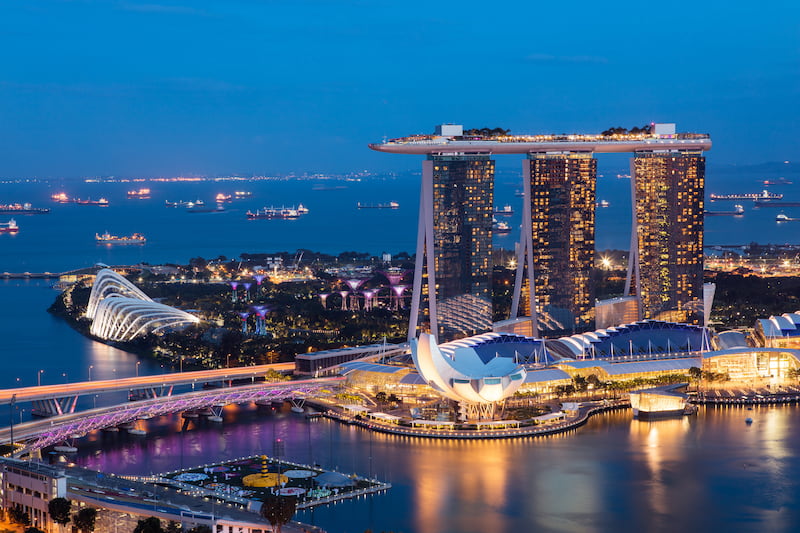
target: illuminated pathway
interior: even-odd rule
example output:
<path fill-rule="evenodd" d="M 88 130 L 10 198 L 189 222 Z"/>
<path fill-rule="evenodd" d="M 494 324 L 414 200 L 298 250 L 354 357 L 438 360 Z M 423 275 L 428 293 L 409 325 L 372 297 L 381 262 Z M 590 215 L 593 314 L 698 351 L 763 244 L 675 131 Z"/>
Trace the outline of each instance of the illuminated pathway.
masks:
<path fill-rule="evenodd" d="M 141 391 L 144 397 L 170 396 L 175 385 L 191 385 L 244 379 L 262 377 L 270 370 L 281 372 L 292 371 L 295 363 L 279 363 L 274 364 L 165 374 L 109 380 L 90 381 L 53 385 L 0 390 L 0 404 L 28 401 L 36 402 L 37 413 L 41 415 L 58 415 L 74 412 L 78 396 L 124 391 Z"/>
<path fill-rule="evenodd" d="M 138 420 L 184 411 L 209 408 L 220 408 L 229 404 L 239 404 L 262 400 L 287 399 L 296 397 L 321 396 L 331 393 L 330 389 L 345 379 L 340 377 L 270 383 L 262 383 L 238 387 L 209 389 L 133 402 L 52 417 L 48 419 L 29 422 L 12 426 L 15 442 L 27 442 L 15 455 L 36 451 L 42 448 L 64 442 L 71 438 L 82 436 L 92 431 L 134 422 Z M 10 441 L 12 428 L 2 428 L 0 432 L 0 442 Z"/>

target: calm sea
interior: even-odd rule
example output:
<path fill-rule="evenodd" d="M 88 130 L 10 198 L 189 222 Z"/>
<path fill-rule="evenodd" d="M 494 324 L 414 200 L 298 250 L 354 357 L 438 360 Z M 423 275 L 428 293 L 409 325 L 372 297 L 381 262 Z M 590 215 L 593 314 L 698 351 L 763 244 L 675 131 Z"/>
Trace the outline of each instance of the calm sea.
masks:
<path fill-rule="evenodd" d="M 116 264 L 186 262 L 192 257 L 238 257 L 240 253 L 292 251 L 302 248 L 335 254 L 348 250 L 375 253 L 415 252 L 420 176 L 409 174 L 394 178 L 370 178 L 359 181 L 309 180 L 167 183 L 85 183 L 79 180 L 26 183 L 0 183 L 0 203 L 27 202 L 52 208 L 52 214 L 16 217 L 21 229 L 17 235 L 0 234 L 0 272 L 57 272 L 99 263 Z M 744 201 L 745 217 L 720 216 L 706 218 L 706 242 L 710 244 L 734 244 L 751 242 L 798 243 L 797 223 L 775 223 L 775 216 L 781 209 L 754 209 Z M 628 249 L 630 240 L 630 180 L 616 176 L 627 171 L 615 158 L 615 167 L 604 168 L 605 159 L 600 160 L 597 200 L 607 200 L 611 206 L 597 209 L 597 249 Z M 800 173 L 786 169 L 707 171 L 707 192 L 757 192 L 764 188 L 762 180 L 784 175 L 795 183 L 771 188 L 776 192 L 783 192 L 788 200 L 800 201 Z M 514 194 L 522 188 L 518 171 L 501 170 L 496 177 L 495 205 L 512 205 L 516 215 L 505 219 L 514 229 L 520 226 L 521 199 Z M 188 213 L 185 209 L 165 207 L 165 201 L 202 199 L 209 205 L 217 193 L 233 194 L 237 189 L 253 192 L 250 198 L 229 203 L 223 213 Z M 311 212 L 297 220 L 247 220 L 244 212 L 267 206 L 292 206 L 302 202 Z M 111 246 L 95 244 L 94 234 L 107 231 L 120 236 L 140 232 L 148 238 L 146 245 Z M 51 193 L 64 192 L 73 197 L 108 198 L 109 207 L 56 204 L 50 200 Z M 495 237 L 495 245 L 512 250 L 519 234 L 516 229 L 507 235 Z M 127 199 L 126 191 L 148 186 L 153 191 L 150 200 Z M 399 201 L 400 209 L 357 209 L 357 203 L 384 203 Z M 711 210 L 731 210 L 733 202 L 717 202 L 706 205 Z M 784 209 L 789 216 L 800 217 L 800 207 Z M 11 216 L 0 215 L 0 222 Z"/>

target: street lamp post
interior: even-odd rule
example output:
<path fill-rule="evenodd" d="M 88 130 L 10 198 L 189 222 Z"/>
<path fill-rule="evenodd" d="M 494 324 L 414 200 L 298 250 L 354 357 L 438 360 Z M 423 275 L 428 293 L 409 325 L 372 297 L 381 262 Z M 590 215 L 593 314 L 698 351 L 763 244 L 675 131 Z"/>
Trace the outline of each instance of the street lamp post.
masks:
<path fill-rule="evenodd" d="M 141 363 L 141 361 L 137 361 L 136 364 L 136 377 L 139 377 L 139 367 Z"/>
<path fill-rule="evenodd" d="M 88 370 L 88 380 L 91 381 L 92 379 L 92 375 L 91 377 L 93 366 L 94 365 L 89 365 Z"/>
<path fill-rule="evenodd" d="M 16 394 L 13 394 L 11 398 L 10 405 L 10 438 L 11 452 L 13 457 L 13 447 L 14 439 L 13 435 L 14 413 L 14 409 L 16 401 Z"/>
<path fill-rule="evenodd" d="M 40 369 L 37 374 L 37 386 L 41 386 L 41 376 L 44 371 L 43 369 Z"/>

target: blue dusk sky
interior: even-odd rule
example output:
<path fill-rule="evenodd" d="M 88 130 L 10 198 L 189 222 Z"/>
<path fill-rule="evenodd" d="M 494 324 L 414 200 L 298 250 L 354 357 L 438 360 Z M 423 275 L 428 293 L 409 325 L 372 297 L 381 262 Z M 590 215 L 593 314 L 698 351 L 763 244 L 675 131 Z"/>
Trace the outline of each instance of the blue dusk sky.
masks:
<path fill-rule="evenodd" d="M 470 127 L 504 127 L 520 133 L 597 132 L 611 126 L 629 127 L 650 122 L 677 122 L 679 130 L 711 133 L 715 144 L 708 163 L 745 164 L 796 159 L 800 134 L 800 4 L 794 0 L 755 3 L 736 1 L 672 2 L 519 2 L 339 0 L 178 0 L 4 0 L 0 12 L 0 176 L 65 177 L 95 175 L 258 174 L 418 168 L 417 157 L 371 153 L 366 143 L 413 133 L 429 133 L 437 123 L 454 122 Z"/>

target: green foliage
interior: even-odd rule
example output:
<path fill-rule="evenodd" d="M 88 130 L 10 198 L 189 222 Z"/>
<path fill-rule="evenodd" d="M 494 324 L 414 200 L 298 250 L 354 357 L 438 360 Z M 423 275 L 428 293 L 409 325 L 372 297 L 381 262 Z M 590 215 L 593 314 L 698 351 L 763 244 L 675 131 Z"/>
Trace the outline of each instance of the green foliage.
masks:
<path fill-rule="evenodd" d="M 181 524 L 178 523 L 174 521 L 170 520 L 167 525 L 165 529 L 165 533 L 181 533 L 182 529 Z"/>
<path fill-rule="evenodd" d="M 89 507 L 85 507 L 80 509 L 77 513 L 73 515 L 73 523 L 76 528 L 85 533 L 90 533 L 94 531 L 96 522 L 97 510 Z"/>
<path fill-rule="evenodd" d="M 280 533 L 282 526 L 289 522 L 296 511 L 297 500 L 294 496 L 287 497 L 283 496 L 271 495 L 263 502 L 261 509 L 261 516 L 269 522 L 278 533 Z"/>
<path fill-rule="evenodd" d="M 164 533 L 160 520 L 156 517 L 150 517 L 138 521 L 137 525 L 133 532 L 134 533 Z"/>
<path fill-rule="evenodd" d="M 52 499 L 48 503 L 48 511 L 51 519 L 58 524 L 65 525 L 70 522 L 71 516 L 72 501 L 60 497 Z"/>

